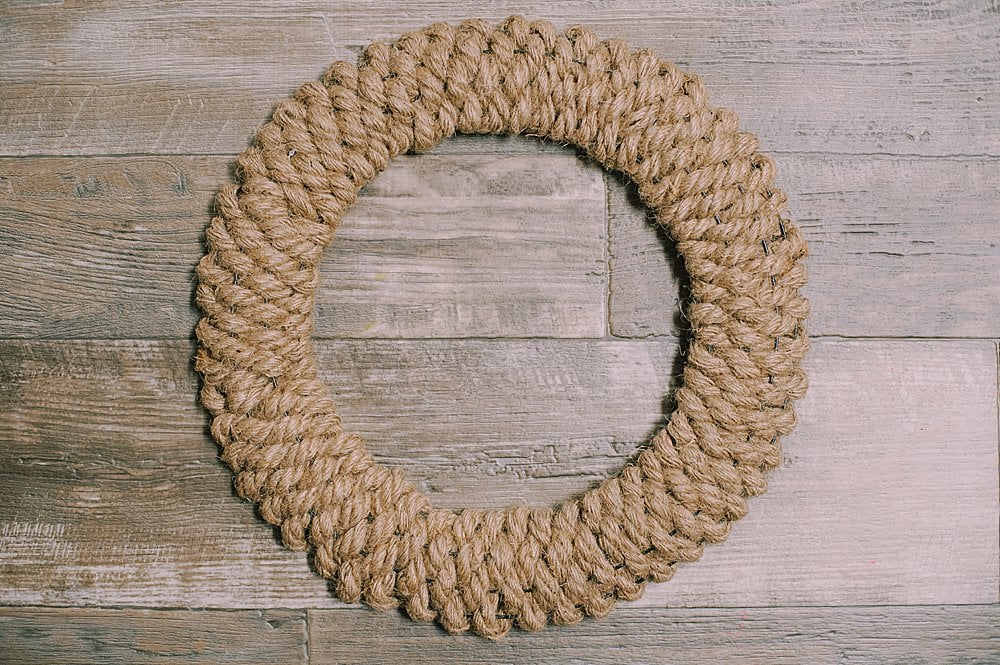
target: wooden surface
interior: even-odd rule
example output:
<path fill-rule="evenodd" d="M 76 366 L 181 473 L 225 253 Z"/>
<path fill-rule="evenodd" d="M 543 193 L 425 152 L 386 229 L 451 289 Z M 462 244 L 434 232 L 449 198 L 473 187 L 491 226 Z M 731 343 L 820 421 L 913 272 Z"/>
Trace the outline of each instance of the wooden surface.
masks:
<path fill-rule="evenodd" d="M 218 663 L 265 664 L 306 662 L 307 654 L 306 615 L 302 610 L 234 611 L 87 609 L 31 608 L 0 608 L 0 630 L 4 640 L 2 662 L 41 663 L 48 665 L 127 663 L 131 665 L 154 664 L 214 665 Z"/>
<path fill-rule="evenodd" d="M 996 663 L 1000 644 L 1000 605 L 930 607 L 880 607 L 700 609 L 684 610 L 666 609 L 617 612 L 596 623 L 565 628 L 562 640 L 547 639 L 544 634 L 514 633 L 499 645 L 478 641 L 467 643 L 407 623 L 397 615 L 369 613 L 359 622 L 353 612 L 334 610 L 309 612 L 310 654 L 312 664 L 411 662 L 415 653 L 432 654 L 427 661 L 455 663 L 743 663 L 839 665 L 863 663 L 910 665 L 917 663 Z M 369 649 L 377 641 L 379 649 Z"/>
<path fill-rule="evenodd" d="M 0 7 L 0 535 L 0 663 L 264 663 L 523 662 L 1000 663 L 1000 485 L 998 481 L 1000 277 L 1000 10 L 989 0 L 899 3 L 563 2 L 491 5 L 480 15 L 498 19 L 515 11 L 624 38 L 702 75 L 715 103 L 732 108 L 775 158 L 792 213 L 810 242 L 810 389 L 771 485 L 725 543 L 603 620 L 489 642 L 335 601 L 304 555 L 285 551 L 249 505 L 235 498 L 197 398 L 192 364 L 193 275 L 215 192 L 231 179 L 231 163 L 277 102 L 336 58 L 354 59 L 362 45 L 430 22 L 467 16 L 469 8 L 449 2 L 210 2 L 12 2 Z M 564 147 L 517 138 L 457 136 L 426 155 L 401 157 L 363 191 L 326 255 L 316 313 L 318 362 L 347 422 L 385 463 L 400 467 L 443 507 L 552 504 L 613 474 L 669 414 L 669 394 L 683 365 L 677 342 L 685 276 L 669 240 L 649 224 L 630 186 Z"/>

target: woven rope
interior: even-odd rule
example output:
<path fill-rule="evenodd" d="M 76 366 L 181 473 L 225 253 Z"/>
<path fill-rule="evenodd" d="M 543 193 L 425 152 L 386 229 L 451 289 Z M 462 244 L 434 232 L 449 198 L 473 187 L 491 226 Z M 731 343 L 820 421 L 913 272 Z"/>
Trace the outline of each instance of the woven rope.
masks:
<path fill-rule="evenodd" d="M 606 614 L 617 599 L 638 599 L 647 580 L 668 580 L 679 562 L 696 561 L 707 543 L 720 543 L 747 509 L 746 498 L 766 490 L 765 474 L 780 462 L 779 438 L 794 427 L 793 400 L 804 395 L 807 303 L 798 292 L 805 283 L 805 242 L 785 214 L 786 196 L 773 186 L 775 166 L 729 110 L 710 107 L 700 81 L 646 50 L 632 51 L 621 41 L 601 41 L 581 26 L 560 33 L 550 24 L 511 17 L 497 26 L 480 21 L 435 25 L 365 49 L 357 67 L 336 61 L 320 82 L 307 83 L 280 105 L 237 162 L 239 183 L 221 190 L 207 236 L 207 253 L 198 266 L 197 300 L 205 315 L 197 327 L 203 402 L 213 416 L 211 429 L 235 475 L 238 494 L 259 504 L 260 513 L 295 551 L 314 547 L 315 570 L 335 582 L 338 597 L 382 609 L 402 605 L 414 620 L 438 620 L 449 632 L 472 630 L 493 639 L 516 625 L 529 630 Z M 321 254 L 357 193 L 399 153 L 428 149 L 455 132 L 539 135 L 578 146 L 606 168 L 622 172 L 637 184 L 642 199 L 674 238 L 691 280 L 691 300 L 684 309 L 693 333 L 670 421 L 617 476 L 555 508 L 447 511 L 436 509 L 400 472 L 377 463 L 358 436 L 346 432 L 318 372 L 310 341 Z"/>

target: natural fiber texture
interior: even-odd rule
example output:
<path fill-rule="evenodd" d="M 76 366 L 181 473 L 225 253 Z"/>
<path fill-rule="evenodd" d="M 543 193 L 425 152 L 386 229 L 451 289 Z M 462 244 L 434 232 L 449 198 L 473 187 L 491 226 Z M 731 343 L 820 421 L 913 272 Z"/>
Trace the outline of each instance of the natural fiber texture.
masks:
<path fill-rule="evenodd" d="M 401 604 L 415 620 L 438 620 L 449 632 L 470 630 L 495 639 L 515 625 L 531 630 L 608 613 L 616 599 L 638 599 L 647 580 L 668 580 L 678 562 L 696 561 L 707 543 L 720 543 L 747 509 L 746 498 L 766 490 L 765 475 L 780 462 L 779 438 L 795 424 L 791 404 L 807 389 L 800 363 L 806 351 L 803 240 L 785 214 L 786 196 L 773 186 L 775 168 L 731 111 L 710 107 L 700 81 L 648 51 L 631 51 L 622 41 L 600 41 L 584 27 L 558 32 L 551 24 L 512 17 L 497 26 L 480 21 L 435 25 L 365 49 L 358 66 L 336 61 L 320 82 L 307 83 L 274 110 L 273 117 L 237 162 L 239 183 L 222 190 L 207 235 L 208 252 L 198 266 L 197 301 L 205 313 L 197 328 L 203 402 L 213 415 L 211 429 L 235 475 L 238 494 L 254 501 L 292 550 L 314 549 L 316 571 L 336 581 L 337 596 L 383 609 Z M 691 298 L 684 309 L 692 330 L 681 384 L 668 423 L 617 476 L 553 509 L 517 506 L 497 511 L 436 509 L 400 472 L 377 464 L 359 437 L 346 432 L 318 372 L 310 343 L 321 252 L 359 191 L 399 153 L 428 149 L 454 133 L 530 133 L 578 146 L 605 167 L 626 174 L 675 241 L 690 276 Z"/>

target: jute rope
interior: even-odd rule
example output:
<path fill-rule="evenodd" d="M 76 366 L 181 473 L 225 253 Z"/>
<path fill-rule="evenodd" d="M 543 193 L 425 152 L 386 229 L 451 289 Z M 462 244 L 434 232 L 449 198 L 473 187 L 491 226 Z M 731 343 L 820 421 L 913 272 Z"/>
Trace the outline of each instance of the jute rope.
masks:
<path fill-rule="evenodd" d="M 620 41 L 601 41 L 581 26 L 558 32 L 552 24 L 511 17 L 497 26 L 480 21 L 432 25 L 389 44 L 373 43 L 356 66 L 336 61 L 320 82 L 308 82 L 281 104 L 237 162 L 239 183 L 221 190 L 207 236 L 207 253 L 198 266 L 197 300 L 202 309 L 196 366 L 203 376 L 202 400 L 213 416 L 211 430 L 235 476 L 237 492 L 254 502 L 292 550 L 314 549 L 315 570 L 336 582 L 337 596 L 383 609 L 402 605 L 414 620 L 438 620 L 447 630 L 501 637 L 515 624 L 527 630 L 607 614 L 617 599 L 638 599 L 647 580 L 667 581 L 678 563 L 698 560 L 706 543 L 720 543 L 747 509 L 746 498 L 766 490 L 765 474 L 780 462 L 779 441 L 794 425 L 792 402 L 807 389 L 800 363 L 806 351 L 804 241 L 785 215 L 786 196 L 773 185 L 775 166 L 729 110 L 711 107 L 700 81 L 647 50 L 633 51 Z M 457 132 L 539 135 L 578 146 L 606 168 L 622 172 L 637 184 L 641 198 L 675 240 L 690 277 L 691 298 L 685 309 L 692 333 L 675 408 L 667 424 L 618 475 L 555 508 L 447 511 L 436 509 L 400 472 L 377 463 L 358 436 L 346 432 L 318 372 L 310 341 L 321 254 L 360 189 L 402 152 L 425 150 Z"/>

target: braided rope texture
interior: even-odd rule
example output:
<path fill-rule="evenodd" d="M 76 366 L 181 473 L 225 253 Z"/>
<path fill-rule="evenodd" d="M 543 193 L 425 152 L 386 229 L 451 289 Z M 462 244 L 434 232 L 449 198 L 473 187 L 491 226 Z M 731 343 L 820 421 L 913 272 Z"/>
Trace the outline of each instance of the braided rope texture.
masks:
<path fill-rule="evenodd" d="M 204 314 L 197 327 L 196 369 L 203 375 L 201 396 L 239 495 L 253 501 L 291 550 L 313 549 L 315 571 L 334 581 L 338 597 L 382 609 L 402 606 L 414 620 L 437 621 L 448 630 L 499 638 L 516 625 L 528 631 L 607 614 L 618 599 L 637 599 L 648 581 L 669 580 L 679 562 L 697 561 L 705 545 L 725 540 L 732 522 L 747 514 L 746 498 L 766 490 L 766 473 L 780 463 L 780 440 L 796 423 L 791 403 L 807 390 L 801 362 L 806 352 L 805 241 L 785 215 L 787 196 L 773 185 L 775 166 L 730 110 L 710 107 L 700 79 L 655 56 L 577 26 L 560 33 L 552 24 L 514 16 L 497 25 L 474 19 L 455 25 L 440 23 L 364 49 L 357 66 L 336 61 L 319 82 L 307 82 L 278 107 L 237 162 L 237 183 L 221 190 L 207 235 L 207 252 L 198 267 L 197 301 Z M 311 339 L 321 254 L 357 193 L 402 152 L 427 150 L 454 133 L 534 134 L 577 146 L 606 168 L 621 172 L 637 184 L 641 198 L 672 236 L 690 277 L 690 300 L 684 309 L 692 330 L 683 375 L 668 422 L 615 477 L 555 508 L 512 507 L 502 510 L 440 511 L 397 470 L 378 464 L 357 435 L 346 432 L 317 370 Z"/>

